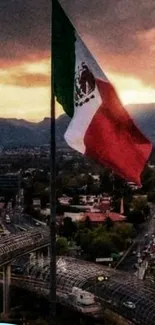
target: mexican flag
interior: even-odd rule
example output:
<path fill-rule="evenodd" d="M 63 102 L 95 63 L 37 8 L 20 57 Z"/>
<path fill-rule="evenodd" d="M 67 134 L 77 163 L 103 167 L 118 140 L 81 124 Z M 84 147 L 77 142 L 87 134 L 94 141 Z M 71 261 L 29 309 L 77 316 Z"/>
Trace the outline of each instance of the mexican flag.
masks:
<path fill-rule="evenodd" d="M 116 173 L 127 180 L 134 182 L 139 185 L 141 184 L 140 177 L 151 151 L 152 147 L 150 141 L 146 138 L 125 109 L 121 103 L 115 90 L 79 36 L 57 1 L 55 1 L 54 9 L 53 46 L 54 70 L 54 90 L 57 100 L 63 107 L 66 113 L 72 118 L 64 136 L 69 146 L 83 154 L 90 156 L 99 163 L 111 168 Z"/>

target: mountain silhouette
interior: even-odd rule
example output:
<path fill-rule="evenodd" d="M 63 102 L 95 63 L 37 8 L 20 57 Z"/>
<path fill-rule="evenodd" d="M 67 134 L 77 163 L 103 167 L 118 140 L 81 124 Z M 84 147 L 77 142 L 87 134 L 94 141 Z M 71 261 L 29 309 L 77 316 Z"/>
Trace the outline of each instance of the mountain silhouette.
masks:
<path fill-rule="evenodd" d="M 10 147 L 31 146 L 41 146 L 49 143 L 50 139 L 50 118 L 46 117 L 40 122 L 30 122 L 23 119 L 9 118 L 0 118 L 0 146 L 6 147 Z M 135 121 L 135 122 L 144 132 L 148 139 L 152 142 L 155 148 L 155 103 L 150 104 L 141 104 L 127 105 L 126 108 Z M 64 139 L 64 134 L 71 119 L 65 114 L 58 117 L 56 121 L 56 142 L 58 147 L 66 147 L 67 145 Z"/>

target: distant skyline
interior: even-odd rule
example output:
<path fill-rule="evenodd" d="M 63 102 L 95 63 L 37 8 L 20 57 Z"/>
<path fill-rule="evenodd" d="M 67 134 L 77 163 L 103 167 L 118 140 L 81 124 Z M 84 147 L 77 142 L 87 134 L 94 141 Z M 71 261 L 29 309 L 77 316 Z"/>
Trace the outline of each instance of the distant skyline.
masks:
<path fill-rule="evenodd" d="M 135 103 L 148 103 L 155 102 L 155 46 L 154 42 L 155 36 L 155 0 L 120 0 L 116 2 L 115 0 L 94 0 L 92 3 L 88 0 L 61 0 L 61 2 L 74 23 L 75 26 L 94 56 L 116 88 L 121 99 L 124 104 Z M 50 108 L 50 16 L 50 0 L 0 0 L 0 27 L 1 31 L 0 38 L 1 45 L 0 60 L 0 117 L 13 117 L 36 121 L 42 120 L 45 116 L 49 116 Z M 57 116 L 62 113 L 61 107 L 57 104 Z"/>

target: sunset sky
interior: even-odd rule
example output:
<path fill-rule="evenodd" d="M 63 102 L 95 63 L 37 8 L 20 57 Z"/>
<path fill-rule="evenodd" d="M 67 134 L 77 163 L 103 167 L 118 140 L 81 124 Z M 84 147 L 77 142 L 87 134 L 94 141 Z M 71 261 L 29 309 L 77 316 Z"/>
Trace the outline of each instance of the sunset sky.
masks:
<path fill-rule="evenodd" d="M 124 104 L 133 103 L 146 103 L 155 102 L 155 0 L 96 0 L 92 1 L 88 0 L 60 0 L 84 41 L 104 71 L 115 86 Z M 50 89 L 49 85 L 50 67 L 50 0 L 0 0 L 0 41 L 1 45 L 0 58 L 0 117 L 9 117 L 24 118 L 29 120 L 38 121 L 49 115 L 50 99 Z M 61 108 L 57 104 L 57 116 L 62 112 Z"/>

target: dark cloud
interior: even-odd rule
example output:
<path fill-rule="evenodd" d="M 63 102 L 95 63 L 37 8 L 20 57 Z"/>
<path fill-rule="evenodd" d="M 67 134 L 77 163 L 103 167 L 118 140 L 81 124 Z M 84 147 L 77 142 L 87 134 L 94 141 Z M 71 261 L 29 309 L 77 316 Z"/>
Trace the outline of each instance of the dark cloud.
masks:
<path fill-rule="evenodd" d="M 155 0 L 87 0 L 60 0 L 66 11 L 84 40 L 104 70 L 114 72 L 131 75 L 140 79 L 147 84 L 155 85 L 155 66 L 154 62 L 155 52 Z M 50 4 L 51 0 L 0 0 L 0 42 L 1 46 L 0 57 L 0 66 L 3 67 L 10 65 L 14 65 L 20 62 L 28 60 L 33 61 L 50 56 Z"/>
<path fill-rule="evenodd" d="M 96 0 L 92 1 L 86 0 L 60 0 L 74 22 L 76 27 L 102 66 L 102 67 L 107 69 L 108 71 L 131 75 L 141 79 L 145 83 L 155 85 L 155 66 L 154 62 L 155 54 L 155 0 L 149 0 Z"/>
<path fill-rule="evenodd" d="M 50 47 L 50 0 L 1 0 L 0 3 L 0 42 L 1 46 L 0 57 L 0 61 L 1 65 L 5 65 L 6 62 L 10 65 L 17 61 L 17 62 L 26 59 L 34 60 L 41 57 L 46 57 L 49 51 Z"/>

